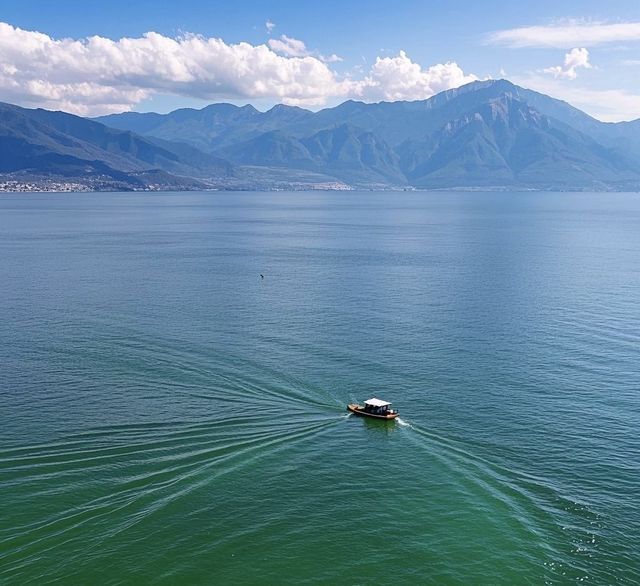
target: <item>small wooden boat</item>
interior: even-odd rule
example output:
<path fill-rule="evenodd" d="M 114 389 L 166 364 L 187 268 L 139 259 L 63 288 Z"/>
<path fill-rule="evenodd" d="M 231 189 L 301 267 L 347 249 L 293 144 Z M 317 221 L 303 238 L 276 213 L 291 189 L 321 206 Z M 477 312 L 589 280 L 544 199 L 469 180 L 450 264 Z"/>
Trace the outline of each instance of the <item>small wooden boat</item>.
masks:
<path fill-rule="evenodd" d="M 369 417 L 377 419 L 390 420 L 395 419 L 399 414 L 397 410 L 393 410 L 389 408 L 391 403 L 376 398 L 372 398 L 364 402 L 364 405 L 356 404 L 348 404 L 347 409 L 357 415 Z"/>

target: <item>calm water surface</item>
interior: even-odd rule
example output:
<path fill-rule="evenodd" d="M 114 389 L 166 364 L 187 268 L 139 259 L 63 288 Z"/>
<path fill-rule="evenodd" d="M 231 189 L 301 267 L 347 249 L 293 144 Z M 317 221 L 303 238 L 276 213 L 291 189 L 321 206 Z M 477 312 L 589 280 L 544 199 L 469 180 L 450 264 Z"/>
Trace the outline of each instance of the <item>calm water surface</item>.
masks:
<path fill-rule="evenodd" d="M 640 573 L 640 194 L 185 193 L 177 194 L 1 194 L 0 205 L 0 582 L 7 584 L 638 584 Z M 393 401 L 403 416 L 394 425 L 347 417 L 345 404 L 374 395 Z"/>

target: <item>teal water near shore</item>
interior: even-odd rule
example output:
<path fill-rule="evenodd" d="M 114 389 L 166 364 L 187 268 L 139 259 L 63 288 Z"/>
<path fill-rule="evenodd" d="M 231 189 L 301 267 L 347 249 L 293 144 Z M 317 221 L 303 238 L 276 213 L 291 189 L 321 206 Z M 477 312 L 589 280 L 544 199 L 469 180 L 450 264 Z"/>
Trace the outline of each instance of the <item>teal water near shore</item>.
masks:
<path fill-rule="evenodd" d="M 4 194 L 0 197 L 0 584 L 640 584 L 640 200 L 639 194 L 477 193 L 316 193 Z M 347 416 L 345 404 L 375 395 L 391 401 L 402 413 L 395 425 Z"/>

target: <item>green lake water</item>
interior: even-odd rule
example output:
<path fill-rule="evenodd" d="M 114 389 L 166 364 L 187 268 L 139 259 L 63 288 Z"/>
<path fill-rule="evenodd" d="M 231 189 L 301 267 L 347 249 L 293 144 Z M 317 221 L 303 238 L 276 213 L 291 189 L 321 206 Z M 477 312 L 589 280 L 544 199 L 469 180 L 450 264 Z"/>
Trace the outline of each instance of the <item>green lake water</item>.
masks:
<path fill-rule="evenodd" d="M 0 207 L 0 584 L 639 584 L 640 573 L 640 194 L 478 193 L 317 193 L 1 194 Z M 348 416 L 345 404 L 375 396 L 391 401 L 402 415 L 394 424 Z"/>

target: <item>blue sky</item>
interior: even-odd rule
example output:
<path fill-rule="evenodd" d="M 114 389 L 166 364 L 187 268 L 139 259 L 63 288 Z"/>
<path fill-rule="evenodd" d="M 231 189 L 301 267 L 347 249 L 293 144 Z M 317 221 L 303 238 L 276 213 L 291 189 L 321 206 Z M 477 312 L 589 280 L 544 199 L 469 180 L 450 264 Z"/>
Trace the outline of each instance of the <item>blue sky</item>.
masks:
<path fill-rule="evenodd" d="M 317 109 L 352 98 L 367 101 L 425 98 L 439 91 L 476 79 L 505 77 L 514 82 L 566 100 L 603 120 L 618 120 L 640 118 L 640 2 L 540 1 L 534 3 L 447 1 L 389 3 L 372 1 L 276 2 L 182 0 L 178 2 L 120 1 L 101 2 L 5 0 L 0 8 L 0 101 L 55 108 L 91 115 L 131 109 L 165 111 L 184 106 L 200 106 L 216 101 L 251 103 L 262 108 L 281 102 Z"/>

